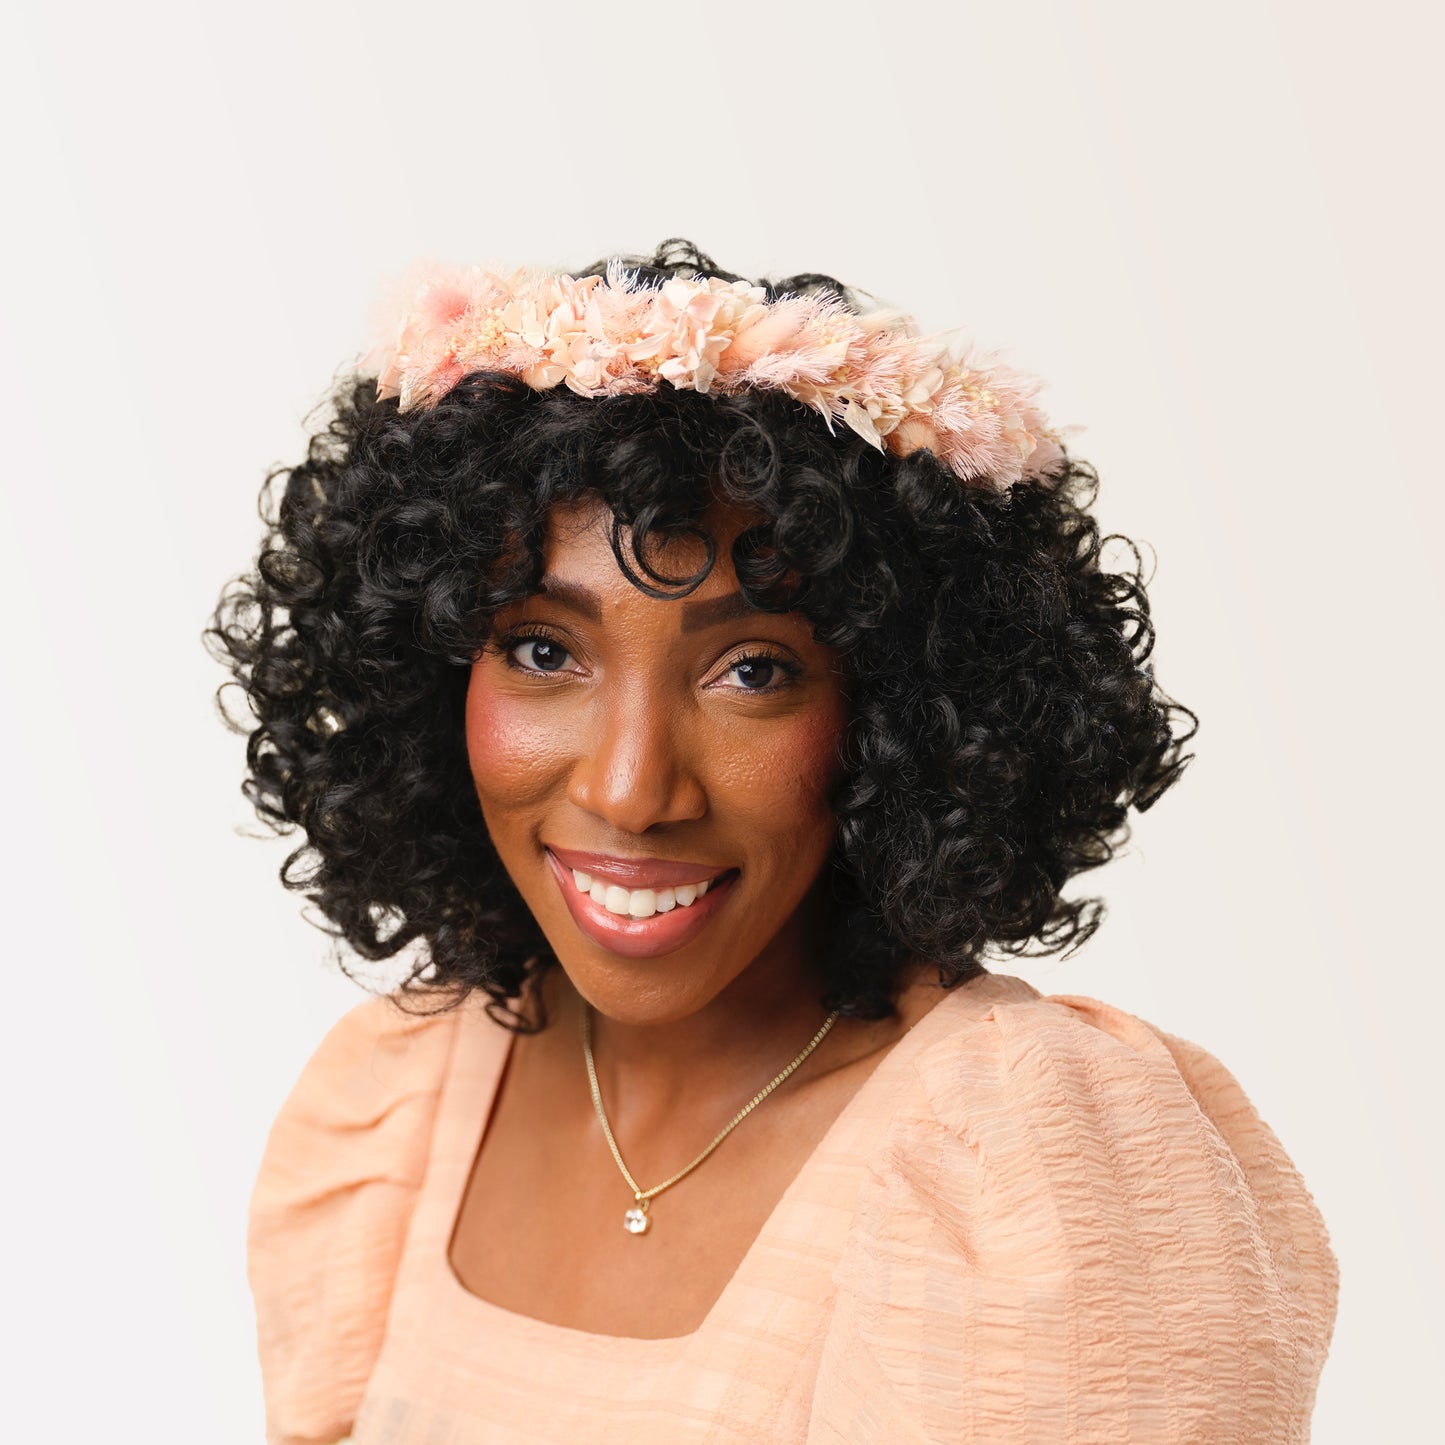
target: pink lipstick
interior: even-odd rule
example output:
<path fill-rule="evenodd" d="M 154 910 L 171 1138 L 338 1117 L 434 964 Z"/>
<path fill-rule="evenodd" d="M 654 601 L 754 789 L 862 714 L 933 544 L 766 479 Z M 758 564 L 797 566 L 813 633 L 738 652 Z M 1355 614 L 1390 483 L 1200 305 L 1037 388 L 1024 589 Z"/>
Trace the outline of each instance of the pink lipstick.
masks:
<path fill-rule="evenodd" d="M 630 858 L 548 846 L 546 851 L 549 864 L 574 922 L 589 939 L 606 950 L 630 958 L 651 958 L 670 953 L 690 942 L 727 902 L 739 873 L 737 869 L 651 858 Z M 658 909 L 644 918 L 614 911 L 599 900 L 613 890 L 631 896 L 644 906 Z M 573 870 L 581 871 L 591 890 L 583 891 Z M 698 884 L 707 889 L 698 896 Z M 692 896 L 696 901 L 677 901 Z"/>

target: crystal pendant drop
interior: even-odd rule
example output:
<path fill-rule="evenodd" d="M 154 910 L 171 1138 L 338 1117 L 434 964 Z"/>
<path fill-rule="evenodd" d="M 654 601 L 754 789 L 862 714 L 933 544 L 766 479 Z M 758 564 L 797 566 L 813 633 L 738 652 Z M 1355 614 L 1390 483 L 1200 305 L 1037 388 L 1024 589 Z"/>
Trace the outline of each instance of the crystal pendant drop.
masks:
<path fill-rule="evenodd" d="M 642 1208 L 634 1207 L 627 1210 L 624 1219 L 625 1230 L 633 1234 L 642 1234 L 648 1230 L 650 1221 L 647 1214 Z"/>

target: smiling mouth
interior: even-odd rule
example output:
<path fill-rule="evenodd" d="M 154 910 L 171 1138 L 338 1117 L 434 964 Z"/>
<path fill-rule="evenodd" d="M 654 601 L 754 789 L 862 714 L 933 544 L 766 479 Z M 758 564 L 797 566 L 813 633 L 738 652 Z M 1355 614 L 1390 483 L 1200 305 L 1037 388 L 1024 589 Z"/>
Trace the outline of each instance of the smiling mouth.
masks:
<path fill-rule="evenodd" d="M 659 888 L 630 888 L 613 883 L 577 868 L 569 868 L 570 873 L 578 893 L 586 895 L 594 903 L 616 916 L 643 919 L 670 912 L 675 908 L 690 908 L 713 886 L 728 881 L 739 873 L 737 868 L 724 870 L 711 879 Z"/>
<path fill-rule="evenodd" d="M 654 957 L 674 951 L 695 938 L 731 897 L 740 869 L 726 868 L 709 879 L 657 888 L 630 888 L 566 865 L 548 848 L 547 861 L 574 922 L 582 933 L 607 951 L 634 958 Z"/>

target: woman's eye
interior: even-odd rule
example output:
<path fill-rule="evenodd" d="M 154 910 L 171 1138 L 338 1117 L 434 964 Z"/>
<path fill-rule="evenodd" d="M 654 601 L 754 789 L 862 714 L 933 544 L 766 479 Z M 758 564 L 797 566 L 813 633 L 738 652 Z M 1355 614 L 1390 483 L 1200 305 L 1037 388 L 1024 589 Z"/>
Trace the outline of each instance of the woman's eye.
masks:
<path fill-rule="evenodd" d="M 571 654 L 559 641 L 541 634 L 523 634 L 506 637 L 501 645 L 508 666 L 520 672 L 535 674 L 558 674 L 570 670 Z M 770 693 L 783 690 L 801 670 L 797 665 L 787 660 L 764 653 L 756 653 L 735 659 L 724 675 L 724 680 L 741 692 Z"/>
<path fill-rule="evenodd" d="M 508 657 L 511 664 L 523 670 L 546 672 L 561 671 L 569 655 L 564 646 L 552 639 L 540 636 L 528 636 L 516 639 L 508 648 Z"/>
<path fill-rule="evenodd" d="M 780 659 L 764 654 L 757 654 L 736 660 L 728 670 L 727 677 L 737 676 L 740 690 L 759 692 L 771 692 L 785 687 L 799 669 Z"/>

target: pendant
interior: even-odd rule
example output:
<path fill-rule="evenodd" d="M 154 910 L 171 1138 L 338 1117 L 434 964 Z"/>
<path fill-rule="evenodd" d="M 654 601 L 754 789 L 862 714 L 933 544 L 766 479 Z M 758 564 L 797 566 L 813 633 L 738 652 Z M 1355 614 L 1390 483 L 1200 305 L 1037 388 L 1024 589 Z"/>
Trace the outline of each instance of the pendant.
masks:
<path fill-rule="evenodd" d="M 627 1210 L 624 1219 L 624 1227 L 630 1234 L 642 1234 L 648 1230 L 650 1222 L 646 1209 L 641 1207 L 634 1207 Z"/>

